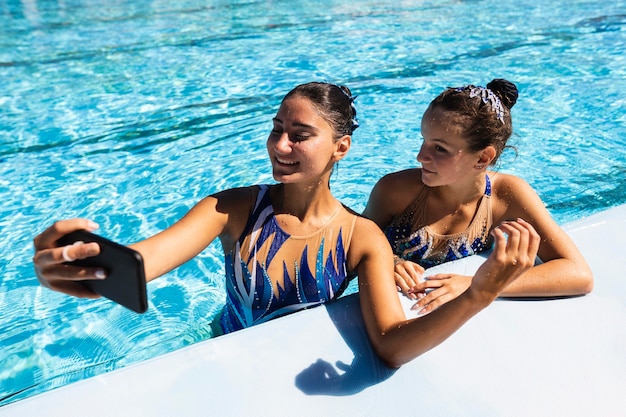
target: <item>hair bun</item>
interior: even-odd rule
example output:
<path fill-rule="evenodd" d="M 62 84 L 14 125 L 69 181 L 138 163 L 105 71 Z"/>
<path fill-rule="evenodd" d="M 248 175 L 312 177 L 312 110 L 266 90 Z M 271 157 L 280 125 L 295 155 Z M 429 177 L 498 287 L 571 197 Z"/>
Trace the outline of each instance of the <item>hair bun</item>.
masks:
<path fill-rule="evenodd" d="M 518 96 L 518 90 L 515 84 L 507 80 L 503 79 L 495 79 L 488 83 L 486 87 L 498 95 L 505 106 L 510 109 L 513 107 L 517 100 Z"/>

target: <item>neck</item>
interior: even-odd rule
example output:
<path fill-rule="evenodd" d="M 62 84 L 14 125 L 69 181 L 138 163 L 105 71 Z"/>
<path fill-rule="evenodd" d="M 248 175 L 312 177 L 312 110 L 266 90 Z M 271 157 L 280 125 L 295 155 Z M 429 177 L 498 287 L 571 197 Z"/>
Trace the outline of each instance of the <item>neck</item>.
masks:
<path fill-rule="evenodd" d="M 277 186 L 273 199 L 273 204 L 276 214 L 286 214 L 294 216 L 303 222 L 312 217 L 324 216 L 335 212 L 338 202 L 332 194 L 328 185 L 328 178 L 313 183 L 305 184 L 281 184 Z"/>
<path fill-rule="evenodd" d="M 447 207 L 457 208 L 476 201 L 481 198 L 484 193 L 486 185 L 485 172 L 480 172 L 474 176 L 468 177 L 467 181 L 460 181 L 456 183 L 433 188 L 431 192 Z"/>

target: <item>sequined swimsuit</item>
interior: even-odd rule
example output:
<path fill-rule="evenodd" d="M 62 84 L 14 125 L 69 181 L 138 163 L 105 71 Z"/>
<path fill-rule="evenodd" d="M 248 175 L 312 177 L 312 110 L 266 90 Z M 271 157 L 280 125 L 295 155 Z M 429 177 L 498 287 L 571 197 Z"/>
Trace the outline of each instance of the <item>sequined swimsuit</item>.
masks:
<path fill-rule="evenodd" d="M 339 296 L 347 286 L 350 280 L 346 256 L 357 216 L 341 207 L 323 227 L 308 236 L 292 236 L 285 232 L 277 222 L 271 202 L 268 185 L 260 185 L 255 207 L 241 236 L 234 247 L 225 257 L 227 303 L 219 320 L 222 332 L 227 333 L 264 322 L 279 316 L 332 300 Z"/>
<path fill-rule="evenodd" d="M 424 224 L 427 195 L 430 188 L 424 185 L 419 192 L 417 198 L 398 216 L 394 217 L 389 225 L 384 228 L 384 232 L 392 247 L 394 254 L 401 258 L 417 263 L 426 268 L 475 254 L 491 247 L 493 242 L 490 232 L 492 225 L 491 192 L 491 183 L 487 174 L 485 191 L 474 217 L 467 229 L 460 233 L 448 235 L 437 234 Z"/>

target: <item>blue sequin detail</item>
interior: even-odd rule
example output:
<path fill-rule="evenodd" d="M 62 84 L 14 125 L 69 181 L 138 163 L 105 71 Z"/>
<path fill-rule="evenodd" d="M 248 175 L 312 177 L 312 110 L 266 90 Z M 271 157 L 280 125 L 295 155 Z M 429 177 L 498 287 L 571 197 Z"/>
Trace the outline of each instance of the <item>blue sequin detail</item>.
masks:
<path fill-rule="evenodd" d="M 298 262 L 290 266 L 283 260 L 283 286 L 279 285 L 276 294 L 266 268 L 274 258 L 279 249 L 290 236 L 278 226 L 274 215 L 266 186 L 261 186 L 260 201 L 253 213 L 235 249 L 227 255 L 225 261 L 227 302 L 220 319 L 222 330 L 227 333 L 257 324 L 288 313 L 329 301 L 340 295 L 349 282 L 346 266 L 347 261 L 343 240 L 343 232 L 340 228 L 335 245 L 335 259 L 333 259 L 333 251 L 329 251 L 325 259 L 325 239 L 317 249 L 315 271 L 311 271 L 308 261 L 309 245 L 305 246 Z M 247 235 L 251 234 L 261 220 L 260 232 L 248 259 L 244 260 L 239 257 L 240 247 Z M 253 272 L 248 267 L 258 250 L 268 239 L 272 239 L 266 260 L 261 261 L 257 258 Z"/>
<path fill-rule="evenodd" d="M 393 249 L 395 255 L 403 259 L 417 263 L 426 268 L 479 253 L 491 247 L 493 242 L 489 232 L 490 225 L 484 223 L 478 236 L 470 242 L 469 237 L 464 235 L 450 238 L 438 252 L 433 253 L 433 243 L 432 238 L 424 227 L 412 233 L 411 219 L 415 213 L 410 212 L 406 217 L 405 221 L 385 227 L 384 232 Z M 487 174 L 484 196 L 491 197 L 491 182 Z"/>

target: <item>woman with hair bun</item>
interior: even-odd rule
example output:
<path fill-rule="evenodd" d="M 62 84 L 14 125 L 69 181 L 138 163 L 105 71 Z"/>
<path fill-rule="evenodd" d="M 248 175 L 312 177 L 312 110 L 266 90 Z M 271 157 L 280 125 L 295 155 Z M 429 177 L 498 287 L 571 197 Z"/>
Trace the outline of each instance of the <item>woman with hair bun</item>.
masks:
<path fill-rule="evenodd" d="M 593 287 L 593 278 L 589 267 L 574 243 L 554 221 L 536 192 L 523 180 L 515 176 L 488 170 L 498 160 L 512 133 L 511 109 L 519 97 L 515 84 L 503 79 L 495 79 L 484 87 L 472 85 L 447 89 L 432 101 L 423 116 L 421 127 L 423 142 L 417 157 L 421 167 L 388 174 L 376 183 L 363 215 L 378 224 L 391 244 L 394 254 L 396 284 L 401 291 L 418 301 L 413 308 L 425 314 L 455 298 L 470 286 L 473 277 L 448 274 L 423 277 L 425 268 L 472 255 L 492 247 L 491 230 L 497 225 L 516 219 L 523 219 L 532 225 L 541 237 L 538 255 L 542 262 L 528 270 L 500 295 L 514 297 L 567 296 L 589 293 Z"/>

